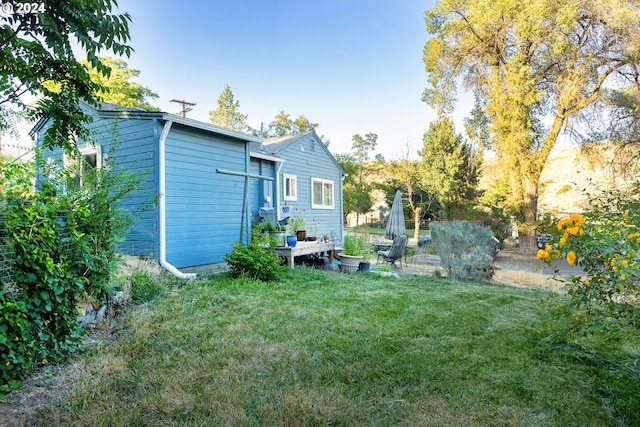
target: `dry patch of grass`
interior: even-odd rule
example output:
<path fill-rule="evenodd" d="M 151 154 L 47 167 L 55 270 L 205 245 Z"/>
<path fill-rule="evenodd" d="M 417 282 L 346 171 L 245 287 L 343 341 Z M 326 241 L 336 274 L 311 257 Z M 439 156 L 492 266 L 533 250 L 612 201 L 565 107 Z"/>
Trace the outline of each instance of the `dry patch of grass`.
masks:
<path fill-rule="evenodd" d="M 514 287 L 535 289 L 548 290 L 556 292 L 563 292 L 563 286 L 566 284 L 562 277 L 554 277 L 547 274 L 537 273 L 521 270 L 498 269 L 494 275 L 493 280 L 498 283 Z"/>

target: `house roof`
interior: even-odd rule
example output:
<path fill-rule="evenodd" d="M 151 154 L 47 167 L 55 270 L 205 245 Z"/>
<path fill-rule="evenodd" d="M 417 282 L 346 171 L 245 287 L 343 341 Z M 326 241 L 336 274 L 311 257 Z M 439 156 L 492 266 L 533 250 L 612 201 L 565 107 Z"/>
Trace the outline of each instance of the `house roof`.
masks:
<path fill-rule="evenodd" d="M 311 130 L 303 133 L 272 138 L 267 138 L 263 140 L 265 150 L 275 155 L 276 155 L 288 147 L 303 140 L 308 137 L 314 138 L 324 150 L 337 167 L 342 174 L 342 175 L 346 175 L 346 173 L 326 146 L 316 134 L 315 130 Z"/>
<path fill-rule="evenodd" d="M 155 119 L 163 121 L 170 121 L 185 126 L 209 132 L 227 136 L 235 139 L 262 144 L 261 138 L 240 132 L 224 128 L 208 123 L 165 112 L 152 112 L 136 107 L 126 107 L 111 103 L 103 102 L 98 102 L 98 108 L 94 107 L 83 101 L 80 102 L 88 108 L 95 110 L 100 115 L 111 117 L 118 117 L 132 119 L 138 118 L 143 119 Z M 48 120 L 48 118 L 41 118 L 33 127 L 29 133 L 32 136 L 41 129 Z"/>

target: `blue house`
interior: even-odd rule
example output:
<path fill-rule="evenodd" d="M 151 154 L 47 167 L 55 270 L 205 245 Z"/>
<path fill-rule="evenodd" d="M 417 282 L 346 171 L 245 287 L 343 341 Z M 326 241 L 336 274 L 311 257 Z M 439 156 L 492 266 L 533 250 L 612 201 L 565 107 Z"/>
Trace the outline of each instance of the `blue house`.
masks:
<path fill-rule="evenodd" d="M 264 149 L 269 153 L 285 160 L 278 166 L 276 204 L 279 208 L 280 217 L 287 215 L 294 217 L 300 216 L 304 217 L 308 229 L 314 227 L 318 236 L 332 233 L 342 238 L 342 183 L 345 173 L 334 157 L 314 131 L 299 134 L 267 139 L 263 141 Z"/>
<path fill-rule="evenodd" d="M 177 277 L 190 278 L 195 276 L 193 272 L 223 261 L 233 242 L 248 239 L 252 220 L 258 218 L 260 207 L 273 207 L 281 218 L 287 215 L 285 205 L 295 209 L 308 209 L 324 213 L 316 218 L 324 222 L 322 229 L 342 233 L 341 210 L 341 170 L 333 158 L 314 133 L 306 134 L 296 143 L 280 145 L 274 142 L 274 150 L 267 149 L 260 138 L 169 113 L 148 111 L 102 103 L 98 109 L 85 104 L 84 108 L 93 119 L 89 126 L 93 141 L 78 141 L 78 148 L 89 164 L 99 167 L 109 162 L 107 154 L 117 157 L 117 166 L 145 173 L 143 188 L 123 201 L 123 207 L 139 208 L 143 203 L 150 203 L 137 220 L 120 249 L 126 254 L 152 258 Z M 36 146 L 40 146 L 49 121 L 43 118 L 30 130 Z M 311 185 L 321 183 L 323 191 L 319 204 L 313 204 L 310 196 L 319 197 L 320 191 L 313 192 L 308 186 L 292 184 L 292 175 Z M 284 157 L 290 153 L 302 153 L 302 161 L 309 163 L 304 172 L 293 165 L 300 160 Z M 60 160 L 64 158 L 60 151 L 46 153 L 49 157 Z M 312 212 L 305 212 L 305 218 L 314 219 Z M 331 165 L 333 173 L 321 170 Z M 155 197 L 140 197 L 144 193 Z M 330 220 L 330 211 L 336 217 Z M 329 187 L 334 193 L 328 195 Z M 314 140 L 314 149 L 309 145 Z M 295 149 L 298 144 L 305 147 Z"/>

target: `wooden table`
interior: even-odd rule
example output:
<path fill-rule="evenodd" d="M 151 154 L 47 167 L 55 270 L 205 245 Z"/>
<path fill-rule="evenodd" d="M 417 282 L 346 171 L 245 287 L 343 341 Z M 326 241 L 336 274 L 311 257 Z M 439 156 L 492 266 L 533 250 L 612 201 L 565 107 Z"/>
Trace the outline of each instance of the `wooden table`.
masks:
<path fill-rule="evenodd" d="M 326 242 L 315 241 L 311 242 L 305 241 L 298 241 L 295 247 L 283 246 L 285 247 L 276 247 L 275 249 L 278 255 L 281 256 L 286 257 L 288 261 L 288 266 L 292 269 L 294 268 L 295 264 L 294 260 L 296 256 L 307 255 L 317 253 L 327 252 L 331 261 L 333 260 L 335 248 L 335 244 L 331 242 Z"/>

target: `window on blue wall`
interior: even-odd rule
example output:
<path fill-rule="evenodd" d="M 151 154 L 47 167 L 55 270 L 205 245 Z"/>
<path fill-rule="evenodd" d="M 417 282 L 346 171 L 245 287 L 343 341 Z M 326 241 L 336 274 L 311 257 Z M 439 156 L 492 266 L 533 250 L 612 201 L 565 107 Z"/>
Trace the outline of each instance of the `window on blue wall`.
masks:
<path fill-rule="evenodd" d="M 334 186 L 334 182 L 330 180 L 321 179 L 317 178 L 312 178 L 312 208 L 321 209 L 334 209 L 334 196 L 333 192 Z"/>
<path fill-rule="evenodd" d="M 102 167 L 101 146 L 86 145 L 79 148 L 79 156 L 75 157 L 70 157 L 65 154 L 64 159 L 65 167 L 73 171 L 72 172 L 71 178 L 76 186 L 82 186 L 85 180 L 89 175 L 94 174 L 96 170 Z"/>
<path fill-rule="evenodd" d="M 283 174 L 284 186 L 284 201 L 297 201 L 297 178 L 295 175 Z"/>

